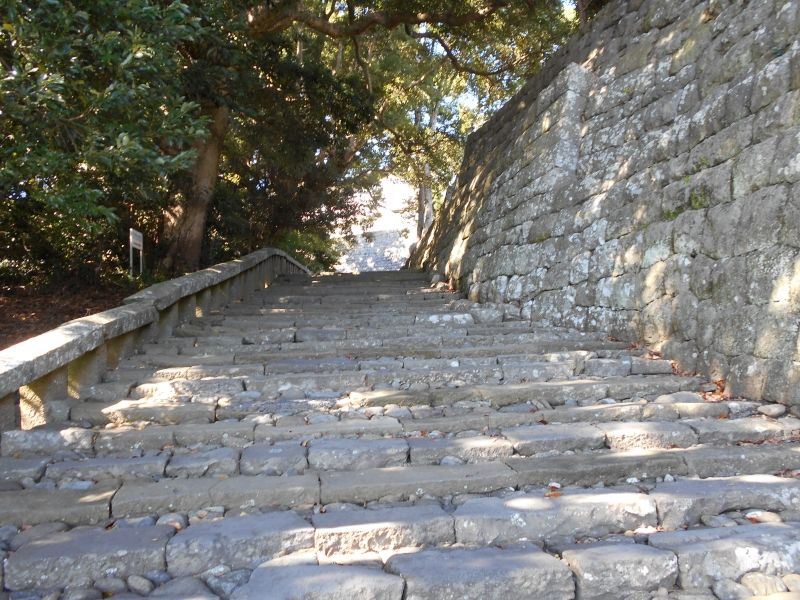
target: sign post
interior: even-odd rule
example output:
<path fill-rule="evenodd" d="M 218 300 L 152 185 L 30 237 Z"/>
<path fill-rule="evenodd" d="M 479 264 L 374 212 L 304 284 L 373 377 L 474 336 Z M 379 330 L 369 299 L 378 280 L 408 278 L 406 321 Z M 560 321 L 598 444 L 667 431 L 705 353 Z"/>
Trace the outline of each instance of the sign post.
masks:
<path fill-rule="evenodd" d="M 140 277 L 143 273 L 143 237 L 142 233 L 130 227 L 129 232 L 129 242 L 130 274 L 132 278 L 134 275 L 134 250 L 139 250 L 139 271 Z"/>

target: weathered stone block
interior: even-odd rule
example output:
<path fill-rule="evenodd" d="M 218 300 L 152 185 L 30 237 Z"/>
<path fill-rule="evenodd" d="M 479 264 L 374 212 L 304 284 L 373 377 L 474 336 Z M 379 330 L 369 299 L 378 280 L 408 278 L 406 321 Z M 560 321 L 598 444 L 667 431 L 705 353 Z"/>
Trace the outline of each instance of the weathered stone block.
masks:
<path fill-rule="evenodd" d="M 456 539 L 459 543 L 474 545 L 510 544 L 526 541 L 541 543 L 562 538 L 573 539 L 588 537 L 597 537 L 655 524 L 657 520 L 655 501 L 643 494 L 608 490 L 596 490 L 586 491 L 568 489 L 563 495 L 546 497 L 545 493 L 515 494 L 505 498 L 480 498 L 468 500 L 454 512 Z"/>
<path fill-rule="evenodd" d="M 796 572 L 800 567 L 800 546 L 795 542 L 800 531 L 796 523 L 789 524 L 777 523 L 718 528 L 707 528 L 654 534 L 649 537 L 649 545 L 673 551 L 678 557 L 678 585 L 683 588 L 707 588 L 720 581 L 729 580 L 736 581 L 745 573 L 754 570 L 770 574 Z"/>
<path fill-rule="evenodd" d="M 408 445 L 404 440 L 391 439 L 377 440 L 340 439 L 328 439 L 324 440 L 315 440 L 310 443 L 308 451 L 308 461 L 310 468 L 322 471 L 337 470 L 360 470 L 365 469 L 398 466 L 406 464 L 409 450 Z"/>
<path fill-rule="evenodd" d="M 175 535 L 166 546 L 167 571 L 174 577 L 196 575 L 219 565 L 224 565 L 232 569 L 251 568 L 276 555 L 290 553 L 314 547 L 314 529 L 303 519 L 291 511 L 239 517 L 228 517 L 207 523 L 195 524 Z"/>
<path fill-rule="evenodd" d="M 402 578 L 385 573 L 379 569 L 359 566 L 342 566 L 309 564 L 299 565 L 286 565 L 279 561 L 264 563 L 254 571 L 248 583 L 239 589 L 232 595 L 231 600 L 260 600 L 267 597 L 277 600 L 292 600 L 298 598 L 325 598 L 331 600 L 351 600 L 355 598 L 370 598 L 376 600 L 401 600 L 404 596 L 404 583 Z"/>
<path fill-rule="evenodd" d="M 414 554 L 397 555 L 389 559 L 386 567 L 388 571 L 402 576 L 406 582 L 405 598 L 409 600 L 432 600 L 449 596 L 472 600 L 518 598 L 563 600 L 573 597 L 574 587 L 569 569 L 561 562 L 534 547 L 516 548 L 484 548 L 472 550 L 429 550 Z"/>
<path fill-rule="evenodd" d="M 25 545 L 7 559 L 5 570 L 5 585 L 12 590 L 35 588 L 60 587 L 65 585 L 88 586 L 95 580 L 108 576 L 123 577 L 163 570 L 165 566 L 164 549 L 174 529 L 168 526 L 157 526 L 106 530 L 100 529 L 78 529 L 57 534 Z"/>
<path fill-rule="evenodd" d="M 315 546 L 318 552 L 328 556 L 376 552 L 401 548 L 450 544 L 456 542 L 453 527 L 453 518 L 435 504 L 416 506 L 366 510 L 331 510 L 313 516 L 312 521 L 315 528 Z"/>
<path fill-rule="evenodd" d="M 588 600 L 638 600 L 662 588 L 670 589 L 674 586 L 678 573 L 677 558 L 673 552 L 637 544 L 618 544 L 611 546 L 607 545 L 589 546 L 585 548 L 564 551 L 563 557 L 576 576 L 576 591 L 577 597 Z"/>
<path fill-rule="evenodd" d="M 605 444 L 605 435 L 600 429 L 588 424 L 575 423 L 562 425 L 542 425 L 526 427 L 507 428 L 502 430 L 504 437 L 512 443 L 517 453 L 526 456 L 543 453 L 559 453 L 569 450 L 573 451 L 602 448 Z"/>
<path fill-rule="evenodd" d="M 767 510 L 783 510 L 800 508 L 800 482 L 767 475 L 751 475 L 729 478 L 711 478 L 700 480 L 687 480 L 660 484 L 650 495 L 657 504 L 660 523 L 665 529 L 673 529 L 697 523 L 701 515 L 717 515 L 732 509 L 759 508 Z"/>

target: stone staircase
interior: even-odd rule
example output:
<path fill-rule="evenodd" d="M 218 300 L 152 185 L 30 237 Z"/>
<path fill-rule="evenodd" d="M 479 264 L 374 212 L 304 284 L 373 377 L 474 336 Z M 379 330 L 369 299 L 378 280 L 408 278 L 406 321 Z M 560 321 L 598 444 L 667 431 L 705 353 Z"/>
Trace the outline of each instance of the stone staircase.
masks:
<path fill-rule="evenodd" d="M 0 537 L 5 592 L 13 599 L 172 598 L 276 599 L 311 598 L 442 599 L 446 598 L 625 599 L 800 598 L 800 421 L 780 406 L 724 398 L 704 379 L 673 374 L 671 362 L 601 335 L 534 327 L 433 285 L 421 273 L 401 272 L 288 279 L 220 312 L 182 324 L 172 336 L 147 345 L 86 392 L 63 427 L 3 432 L 0 444 Z"/>

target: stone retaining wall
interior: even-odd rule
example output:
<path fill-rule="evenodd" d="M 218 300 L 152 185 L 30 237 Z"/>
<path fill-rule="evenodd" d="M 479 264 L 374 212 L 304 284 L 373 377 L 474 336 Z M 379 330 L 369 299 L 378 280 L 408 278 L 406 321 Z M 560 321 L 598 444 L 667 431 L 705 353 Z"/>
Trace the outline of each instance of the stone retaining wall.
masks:
<path fill-rule="evenodd" d="M 125 299 L 123 306 L 71 321 L 50 331 L 0 351 L 0 431 L 16 427 L 26 428 L 65 420 L 71 405 L 78 401 L 82 389 L 98 382 L 106 370 L 116 367 L 121 359 L 131 354 L 138 345 L 171 334 L 174 327 L 185 320 L 206 314 L 266 286 L 280 274 L 309 273 L 305 267 L 280 250 L 266 248 L 247 255 L 243 258 L 218 265 L 146 288 Z"/>
<path fill-rule="evenodd" d="M 730 392 L 792 404 L 800 404 L 800 60 L 800 9 L 796 0 L 629 0 L 613 2 L 596 17 L 589 31 L 574 37 L 513 100 L 470 138 L 452 201 L 442 209 L 411 264 L 444 273 L 477 301 L 502 305 L 508 317 L 608 332 L 617 337 L 654 346 L 676 360 L 680 369 L 726 379 Z"/>

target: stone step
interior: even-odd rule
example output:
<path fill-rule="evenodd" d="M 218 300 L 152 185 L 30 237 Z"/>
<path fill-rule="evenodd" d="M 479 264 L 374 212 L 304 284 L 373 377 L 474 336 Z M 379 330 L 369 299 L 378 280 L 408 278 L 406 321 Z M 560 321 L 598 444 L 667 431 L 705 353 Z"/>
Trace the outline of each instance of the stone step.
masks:
<path fill-rule="evenodd" d="M 238 475 L 234 472 L 205 477 L 168 477 L 156 481 L 120 476 L 113 485 L 106 480 L 77 489 L 31 489 L 0 492 L 0 523 L 34 524 L 60 520 L 73 525 L 98 523 L 109 517 L 122 518 L 197 510 L 212 506 L 223 506 L 226 510 L 295 508 L 317 504 L 419 501 L 423 498 L 451 499 L 552 485 L 589 487 L 599 484 L 611 485 L 697 475 L 697 467 L 707 471 L 710 464 L 724 462 L 726 469 L 742 475 L 725 479 L 711 478 L 658 484 L 650 496 L 656 502 L 661 525 L 673 528 L 696 524 L 703 515 L 718 514 L 735 509 L 758 508 L 770 511 L 800 510 L 800 483 L 795 479 L 761 474 L 765 472 L 794 472 L 800 469 L 800 448 L 793 446 L 768 448 L 743 447 L 734 452 L 705 448 L 621 452 L 605 450 L 578 454 L 529 458 L 501 457 L 488 462 L 458 465 L 421 465 L 368 467 L 376 461 L 383 464 L 405 459 L 407 450 L 397 441 L 387 440 L 380 460 L 363 453 L 343 468 L 368 466 L 359 470 L 330 470 L 278 476 L 280 460 L 296 460 L 303 452 L 274 459 L 268 475 L 259 470 L 267 463 L 254 445 L 247 472 L 254 475 Z M 47 466 L 88 477 L 100 471 L 115 477 L 117 468 L 155 468 L 159 461 L 93 459 L 76 466 L 75 461 Z M 334 458 L 348 451 L 340 444 L 321 441 L 316 455 Z M 313 442 L 308 449 L 309 464 L 315 451 Z"/>
<path fill-rule="evenodd" d="M 721 583 L 738 581 L 745 574 L 752 571 L 771 574 L 800 573 L 800 546 L 796 543 L 800 535 L 800 522 L 786 523 L 768 523 L 727 527 L 692 529 L 651 534 L 648 543 L 654 547 L 671 551 L 676 555 L 678 570 L 677 584 L 684 588 L 713 588 Z"/>
<path fill-rule="evenodd" d="M 226 320 L 219 323 L 192 324 L 187 323 L 175 328 L 174 337 L 158 342 L 162 344 L 170 343 L 171 339 L 180 342 L 182 338 L 225 337 L 251 339 L 263 339 L 286 342 L 324 342 L 367 339 L 378 340 L 404 338 L 418 339 L 439 335 L 446 339 L 457 339 L 466 336 L 501 338 L 508 335 L 510 340 L 516 337 L 521 341 L 550 340 L 564 340 L 608 342 L 606 336 L 569 331 L 561 332 L 541 329 L 522 322 L 504 322 L 490 325 L 474 323 L 469 313 L 457 313 L 443 312 L 415 316 L 415 323 L 407 325 L 388 325 L 368 326 L 364 323 L 355 326 L 346 321 L 340 324 L 330 316 L 324 326 L 271 326 L 264 318 L 239 323 Z M 615 346 L 622 349 L 628 347 L 616 341 Z"/>
<path fill-rule="evenodd" d="M 259 439 L 289 439 L 294 436 L 306 439 L 321 436 L 351 435 L 370 431 L 375 435 L 395 435 L 401 429 L 407 433 L 437 431 L 447 433 L 522 425 L 570 423 L 607 423 L 605 427 L 618 444 L 634 443 L 637 438 L 649 444 L 661 445 L 655 430 L 682 431 L 687 437 L 686 425 L 693 430 L 697 443 L 738 444 L 790 439 L 800 431 L 800 420 L 790 416 L 775 420 L 761 416 L 751 417 L 759 404 L 734 401 L 721 403 L 691 402 L 668 403 L 639 401 L 580 407 L 550 407 L 548 403 L 518 397 L 519 405 L 503 405 L 514 411 L 498 412 L 488 406 L 519 392 L 516 387 L 477 386 L 457 389 L 430 390 L 425 392 L 373 391 L 354 393 L 335 404 L 348 410 L 358 407 L 378 417 L 389 408 L 400 417 L 402 428 L 394 418 L 368 420 L 364 418 L 338 420 L 337 413 L 317 413 L 312 408 L 291 410 L 291 402 L 260 402 L 252 399 L 232 400 L 227 403 L 158 401 L 150 398 L 112 403 L 88 402 L 75 405 L 72 410 L 73 419 L 103 425 L 109 422 L 125 423 L 130 420 L 169 424 L 196 422 L 199 427 L 185 427 L 187 444 L 195 443 L 195 430 L 202 437 L 208 431 L 209 438 L 201 443 L 228 438 L 224 445 L 240 447 L 254 439 L 254 425 L 259 422 Z M 6 431 L 2 437 L 2 455 L 18 457 L 66 451 L 82 452 L 91 449 L 94 433 L 81 427 L 61 430 Z M 297 416 L 291 427 L 274 427 L 277 415 L 288 409 Z M 221 419 L 254 417 L 250 422 L 220 422 L 204 428 L 201 424 L 214 422 L 215 413 Z M 99 439 L 104 440 L 116 435 L 123 437 L 128 433 L 124 429 L 99 432 Z M 450 416 L 439 416 L 454 405 L 465 407 Z M 553 443 L 557 428 L 550 428 L 548 443 Z M 145 435 L 159 436 L 154 428 L 148 428 Z M 628 432 L 618 423 L 630 420 Z M 320 421 L 310 426 L 306 423 L 308 418 Z M 666 437 L 664 444 L 679 445 Z M 679 419 L 684 419 L 674 427 L 668 424 Z M 415 419 L 410 410 L 404 406 L 414 408 L 417 414 Z"/>
<path fill-rule="evenodd" d="M 294 277 L 178 327 L 174 336 L 151 343 L 73 401 L 66 426 L 4 432 L 0 440 L 0 557 L 5 559 L 4 586 L 14 593 L 68 586 L 79 598 L 114 593 L 116 597 L 277 598 L 301 596 L 415 598 L 608 598 L 693 600 L 786 592 L 772 578 L 800 571 L 796 541 L 800 528 L 800 419 L 742 399 L 720 401 L 713 383 L 674 374 L 671 362 L 601 334 L 535 327 L 496 306 L 479 306 L 443 289 L 430 287 L 422 274 L 372 274 L 361 277 Z"/>
<path fill-rule="evenodd" d="M 384 348 L 382 356 L 388 355 L 411 356 L 437 356 L 439 352 L 445 351 L 478 349 L 491 346 L 518 347 L 517 351 L 500 348 L 497 353 L 542 353 L 581 350 L 593 351 L 602 354 L 625 350 L 627 345 L 612 341 L 545 335 L 539 332 L 522 332 L 510 330 L 504 333 L 492 335 L 482 334 L 469 335 L 463 330 L 427 332 L 416 337 L 366 338 L 351 340 L 318 341 L 312 344 L 294 343 L 294 330 L 279 330 L 271 332 L 246 333 L 230 336 L 219 335 L 207 337 L 200 336 L 167 338 L 156 344 L 149 344 L 142 349 L 144 354 L 156 354 L 173 353 L 185 355 L 196 355 L 233 354 L 243 351 L 250 352 L 279 353 L 286 357 L 302 357 L 307 358 L 346 351 L 350 354 L 354 353 L 377 352 L 376 348 Z"/>
<path fill-rule="evenodd" d="M 771 447 L 773 464 L 763 462 L 766 448 L 746 446 L 740 450 L 675 443 L 687 434 L 691 442 L 697 441 L 692 430 L 680 423 L 667 422 L 626 423 L 629 434 L 609 427 L 612 423 L 518 426 L 501 427 L 502 436 L 479 435 L 481 422 L 459 421 L 477 430 L 474 435 L 453 437 L 428 437 L 427 430 L 411 431 L 421 424 L 404 422 L 401 427 L 396 420 L 377 417 L 369 421 L 351 420 L 294 427 L 257 426 L 253 423 L 217 423 L 218 427 L 152 427 L 141 430 L 101 431 L 94 440 L 94 452 L 99 458 L 73 458 L 51 461 L 4 458 L 2 479 L 7 482 L 36 481 L 40 487 L 46 482 L 54 486 L 71 485 L 75 480 L 91 485 L 92 481 L 200 477 L 225 477 L 239 474 L 248 475 L 303 474 L 307 469 L 332 472 L 361 470 L 410 465 L 453 465 L 467 463 L 504 462 L 513 468 L 525 471 L 525 465 L 519 462 L 523 457 L 536 456 L 541 462 L 546 456 L 560 459 L 573 455 L 602 463 L 608 456 L 590 451 L 688 448 L 692 451 L 679 456 L 678 472 L 707 476 L 716 472 L 728 474 L 765 472 L 799 467 L 797 448 L 794 444 Z M 792 439 L 797 430 L 795 425 L 780 423 L 784 428 L 774 442 Z M 725 473 L 725 460 L 733 470 Z M 399 437 L 368 437 L 392 434 Z M 14 453 L 13 444 L 7 451 Z"/>
<path fill-rule="evenodd" d="M 106 528 L 78 528 L 29 536 L 6 561 L 5 584 L 12 591 L 68 585 L 87 586 L 110 573 L 123 578 L 163 571 L 174 577 L 197 576 L 218 569 L 255 571 L 236 593 L 243 597 L 263 597 L 268 579 L 278 573 L 297 590 L 321 590 L 317 583 L 306 589 L 314 574 L 328 573 L 322 567 L 352 561 L 371 561 L 370 574 L 393 573 L 402 577 L 407 589 L 437 597 L 460 584 L 459 597 L 518 597 L 504 580 L 511 568 L 516 584 L 529 568 L 535 597 L 571 598 L 573 581 L 583 598 L 611 594 L 611 583 L 625 581 L 627 590 L 649 595 L 662 587 L 708 588 L 727 580 L 736 581 L 749 571 L 789 573 L 798 571 L 800 553 L 794 550 L 800 526 L 796 521 L 741 525 L 725 514 L 746 509 L 746 513 L 796 516 L 800 495 L 800 481 L 762 476 L 660 483 L 651 491 L 630 486 L 606 489 L 545 488 L 481 498 L 467 498 L 450 513 L 433 501 L 415 505 L 362 508 L 333 506 L 306 519 L 291 511 L 269 512 L 201 519 L 186 524 L 179 515 L 164 515 L 164 524 Z M 703 519 L 711 521 L 730 521 L 735 526 L 676 529 Z M 337 565 L 338 574 L 358 577 L 358 573 Z M 142 495 L 145 513 L 159 511 Z M 541 546 L 561 554 L 563 562 L 542 551 Z M 291 565 L 306 565 L 301 578 Z M 430 566 L 448 574 L 436 578 Z M 562 591 L 552 578 L 553 574 L 566 586 Z M 111 565 L 125 554 L 124 565 Z M 277 586 L 268 597 L 281 597 Z M 165 523 L 181 523 L 177 530 Z"/>

